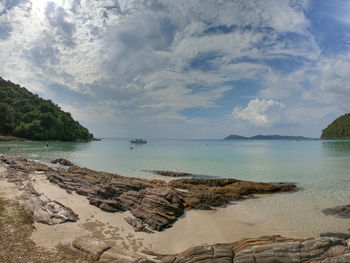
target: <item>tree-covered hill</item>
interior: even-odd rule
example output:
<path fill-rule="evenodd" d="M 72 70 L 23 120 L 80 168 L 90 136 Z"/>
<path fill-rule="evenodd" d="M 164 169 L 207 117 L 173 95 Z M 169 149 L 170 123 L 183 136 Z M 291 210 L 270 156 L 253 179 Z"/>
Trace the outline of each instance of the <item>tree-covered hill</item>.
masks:
<path fill-rule="evenodd" d="M 88 140 L 94 137 L 86 128 L 82 126 L 72 118 L 70 113 L 62 111 L 58 106 L 51 101 L 42 99 L 37 95 L 30 92 L 26 89 L 9 81 L 6 81 L 0 77 L 0 135 L 9 135 L 36 140 L 48 140 L 52 139 L 59 140 Z"/>
<path fill-rule="evenodd" d="M 338 118 L 330 124 L 327 128 L 322 131 L 321 139 L 350 139 L 350 113 L 343 115 Z"/>

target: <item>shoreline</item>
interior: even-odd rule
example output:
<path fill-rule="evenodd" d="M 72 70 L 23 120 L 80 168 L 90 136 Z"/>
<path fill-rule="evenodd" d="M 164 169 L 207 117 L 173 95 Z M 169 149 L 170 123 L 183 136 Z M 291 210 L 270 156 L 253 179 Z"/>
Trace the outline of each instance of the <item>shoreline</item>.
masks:
<path fill-rule="evenodd" d="M 223 243 L 236 242 L 244 238 L 257 238 L 256 232 L 252 231 L 257 223 L 263 228 L 265 223 L 261 221 L 260 215 L 248 209 L 249 205 L 244 204 L 248 202 L 252 203 L 266 198 L 281 197 L 281 194 L 275 195 L 268 194 L 258 199 L 249 199 L 212 210 L 194 210 L 188 211 L 175 222 L 172 227 L 152 234 L 141 232 L 135 232 L 132 226 L 123 219 L 131 215 L 130 211 L 113 213 L 103 211 L 97 207 L 91 205 L 85 196 L 79 195 L 73 191 L 69 193 L 64 189 L 46 179 L 44 165 L 37 163 L 39 168 L 44 171 L 31 171 L 29 178 L 35 191 L 72 209 L 79 217 L 78 222 L 71 222 L 50 226 L 35 222 L 35 230 L 32 235 L 33 241 L 38 245 L 52 249 L 59 243 L 71 244 L 76 237 L 85 236 L 96 237 L 113 247 L 102 255 L 101 260 L 118 255 L 127 258 L 141 257 L 150 258 L 141 251 L 152 251 L 156 254 L 177 254 L 191 247 L 204 245 L 204 243 Z M 18 198 L 22 193 L 15 184 L 0 180 L 0 194 L 13 198 Z M 259 233 L 268 235 L 279 234 L 284 235 L 283 231 L 276 233 L 266 232 Z M 0 174 L 5 172 L 4 166 L 0 164 Z M 302 235 L 293 238 L 306 238 Z M 232 229 L 227 232 L 226 227 Z M 287 193 L 282 195 L 291 195 Z"/>
<path fill-rule="evenodd" d="M 0 142 L 17 142 L 34 141 L 40 141 L 44 142 L 48 140 L 42 139 L 44 140 L 39 140 L 29 139 L 12 136 L 11 135 L 7 136 L 0 135 Z M 85 142 L 100 141 L 103 139 L 101 138 L 92 138 L 88 140 L 77 139 L 68 142 Z M 50 139 L 47 141 L 60 141 L 62 140 Z"/>

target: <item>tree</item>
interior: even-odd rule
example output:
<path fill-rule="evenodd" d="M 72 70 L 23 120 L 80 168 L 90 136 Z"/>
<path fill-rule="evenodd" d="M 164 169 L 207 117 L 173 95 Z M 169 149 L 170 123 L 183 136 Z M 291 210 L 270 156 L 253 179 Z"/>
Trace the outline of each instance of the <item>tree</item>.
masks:
<path fill-rule="evenodd" d="M 6 103 L 4 103 L 0 102 L 0 134 L 4 135 L 8 135 L 12 131 L 14 124 L 14 111 L 11 106 Z"/>
<path fill-rule="evenodd" d="M 37 95 L 30 92 L 25 88 L 23 88 L 9 81 L 5 81 L 0 76 L 0 134 L 12 135 L 29 139 L 42 140 L 54 139 L 55 140 L 66 140 L 70 141 L 84 139 L 82 140 L 88 140 L 94 137 L 90 134 L 88 130 L 73 119 L 70 113 L 62 111 L 59 107 L 50 100 L 44 100 Z"/>

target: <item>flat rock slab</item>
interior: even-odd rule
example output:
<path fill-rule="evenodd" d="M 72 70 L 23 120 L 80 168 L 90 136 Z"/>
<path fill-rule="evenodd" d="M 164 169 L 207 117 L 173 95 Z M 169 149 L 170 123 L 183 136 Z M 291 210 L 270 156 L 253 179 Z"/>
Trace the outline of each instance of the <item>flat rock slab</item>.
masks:
<path fill-rule="evenodd" d="M 337 217 L 349 219 L 350 217 L 350 205 L 346 205 L 342 206 L 337 206 L 333 208 L 328 208 L 321 211 L 326 215 L 332 215 Z"/>
<path fill-rule="evenodd" d="M 111 248 L 108 244 L 102 241 L 95 239 L 87 237 L 77 237 L 72 243 L 73 247 L 77 249 L 92 255 L 99 257 L 106 251 Z"/>

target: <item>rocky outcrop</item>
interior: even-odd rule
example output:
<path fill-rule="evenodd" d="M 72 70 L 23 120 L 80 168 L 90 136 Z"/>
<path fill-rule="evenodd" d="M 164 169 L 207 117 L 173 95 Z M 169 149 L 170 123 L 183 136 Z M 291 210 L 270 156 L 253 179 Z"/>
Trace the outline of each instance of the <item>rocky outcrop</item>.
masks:
<path fill-rule="evenodd" d="M 51 163 L 56 164 L 58 163 L 59 164 L 66 166 L 73 166 L 74 164 L 70 161 L 66 159 L 60 158 L 58 159 L 52 160 Z"/>
<path fill-rule="evenodd" d="M 219 245 L 205 245 L 203 246 L 199 246 L 191 248 L 179 254 L 175 257 L 166 257 L 161 261 L 162 263 L 169 262 L 179 263 L 202 262 L 210 262 L 231 263 L 233 262 L 234 254 L 233 250 Z"/>
<path fill-rule="evenodd" d="M 299 240 L 284 238 L 277 235 L 272 237 L 263 237 L 256 239 L 247 239 L 229 244 L 204 245 L 191 248 L 185 251 L 175 255 L 165 255 L 161 256 L 161 262 L 164 263 L 211 262 L 226 263 L 268 263 L 272 262 L 283 263 L 313 263 L 320 262 L 324 263 L 337 262 L 350 262 L 350 250 L 348 244 L 349 242 L 344 239 L 336 238 L 323 237 L 315 239 L 305 240 Z"/>
<path fill-rule="evenodd" d="M 333 208 L 329 208 L 322 210 L 323 213 L 327 215 L 331 215 L 342 218 L 350 218 L 350 205 L 345 205 L 343 206 L 337 206 Z"/>
<path fill-rule="evenodd" d="M 21 195 L 20 200 L 25 209 L 32 214 L 35 221 L 49 225 L 53 225 L 68 222 L 76 222 L 79 218 L 77 214 L 71 209 L 56 201 L 48 199 L 45 195 L 38 193 L 33 187 L 31 183 L 28 183 L 24 189 L 24 193 Z"/>
<path fill-rule="evenodd" d="M 281 185 L 240 181 L 233 179 L 189 179 L 175 180 L 168 183 L 158 180 L 149 180 L 125 177 L 115 174 L 94 171 L 89 169 L 72 166 L 66 172 L 62 171 L 48 174 L 48 179 L 52 182 L 57 184 L 61 187 L 71 191 L 75 191 L 79 194 L 87 196 L 90 204 L 94 205 L 105 211 L 112 212 L 124 211 L 129 210 L 133 216 L 149 226 L 153 230 L 161 231 L 165 228 L 169 227 L 184 213 L 186 208 L 209 209 L 229 203 L 230 201 L 243 199 L 245 195 L 250 195 L 256 193 L 269 193 L 283 191 L 294 191 L 295 185 Z"/>
<path fill-rule="evenodd" d="M 86 253 L 94 256 L 98 258 L 106 251 L 111 248 L 108 244 L 103 241 L 87 237 L 77 237 L 72 243 L 73 247 Z"/>
<path fill-rule="evenodd" d="M 243 199 L 253 194 L 270 193 L 288 191 L 293 191 L 296 185 L 290 184 L 273 184 L 250 182 L 231 179 L 180 179 L 167 182 L 159 180 L 150 180 L 126 177 L 120 175 L 96 171 L 76 166 L 69 167 L 66 171 L 62 169 L 49 167 L 43 164 L 27 160 L 21 157 L 9 157 L 1 156 L 0 161 L 9 166 L 8 173 L 16 176 L 9 176 L 8 180 L 16 180 L 39 171 L 42 171 L 50 182 L 54 183 L 70 192 L 73 191 L 86 197 L 92 205 L 96 206 L 105 211 L 110 212 L 130 211 L 133 216 L 140 221 L 128 220 L 138 230 L 153 230 L 160 231 L 172 225 L 186 210 L 186 208 L 205 209 L 209 209 L 227 204 L 232 201 Z"/>
<path fill-rule="evenodd" d="M 169 182 L 169 186 L 178 189 L 185 190 L 184 197 L 188 206 L 199 209 L 210 209 L 214 207 L 226 205 L 232 201 L 241 200 L 253 194 L 259 194 L 279 192 L 287 192 L 294 191 L 297 187 L 293 184 L 280 184 L 272 183 L 274 184 L 256 182 L 242 181 L 234 179 L 177 179 Z"/>
<path fill-rule="evenodd" d="M 37 192 L 34 188 L 31 181 L 39 173 L 44 171 L 49 172 L 50 168 L 43 164 L 29 161 L 21 157 L 10 157 L 0 156 L 0 165 L 4 166 L 7 168 L 5 173 L 0 174 L 0 178 L 5 179 L 10 182 L 15 183 L 18 187 L 23 192 L 19 198 L 20 202 L 29 213 L 32 214 L 35 221 L 41 223 L 52 225 L 68 222 L 75 222 L 79 219 L 77 214 L 73 210 L 54 200 L 51 200 L 44 195 Z"/>

